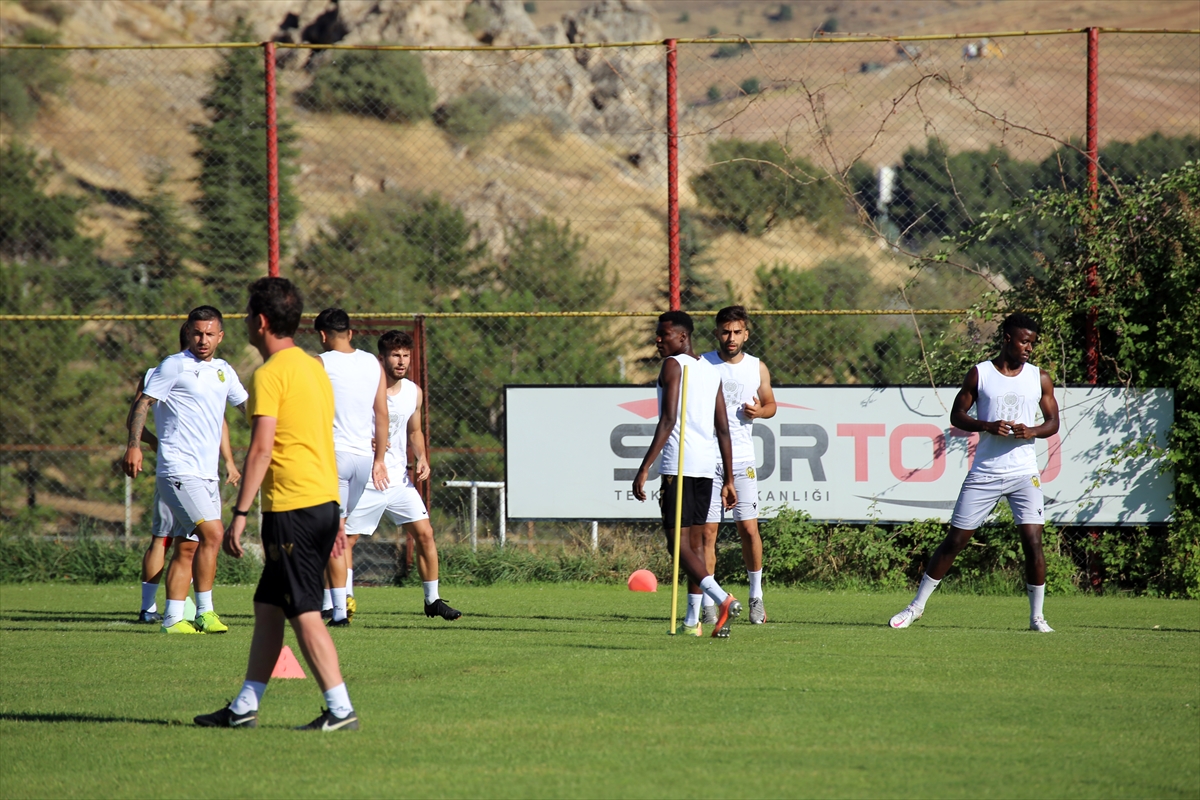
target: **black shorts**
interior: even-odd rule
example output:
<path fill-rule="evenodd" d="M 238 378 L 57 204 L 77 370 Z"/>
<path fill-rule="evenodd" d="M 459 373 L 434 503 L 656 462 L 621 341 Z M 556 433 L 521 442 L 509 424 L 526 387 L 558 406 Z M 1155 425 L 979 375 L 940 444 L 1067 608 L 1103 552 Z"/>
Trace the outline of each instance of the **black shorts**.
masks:
<path fill-rule="evenodd" d="M 714 479 L 684 476 L 681 512 L 681 528 L 687 528 L 693 525 L 704 525 L 707 520 Z M 676 491 L 676 475 L 662 475 L 660 500 L 664 530 L 670 532 L 674 531 Z"/>
<path fill-rule="evenodd" d="M 264 569 L 254 596 L 254 602 L 282 607 L 288 619 L 310 611 L 320 612 L 322 606 L 324 574 L 339 529 L 340 508 L 336 501 L 315 506 L 281 512 L 263 512 L 262 542 L 264 554 Z"/>

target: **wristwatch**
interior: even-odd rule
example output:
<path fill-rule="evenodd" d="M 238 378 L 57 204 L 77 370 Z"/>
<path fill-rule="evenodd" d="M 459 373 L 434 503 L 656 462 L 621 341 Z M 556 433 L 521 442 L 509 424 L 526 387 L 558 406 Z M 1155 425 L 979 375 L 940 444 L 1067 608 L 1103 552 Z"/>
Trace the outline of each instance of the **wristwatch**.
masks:
<path fill-rule="evenodd" d="M 247 517 L 249 512 L 248 510 L 246 511 L 240 510 L 235 507 L 232 512 L 233 517 L 243 516 L 241 517 Z"/>

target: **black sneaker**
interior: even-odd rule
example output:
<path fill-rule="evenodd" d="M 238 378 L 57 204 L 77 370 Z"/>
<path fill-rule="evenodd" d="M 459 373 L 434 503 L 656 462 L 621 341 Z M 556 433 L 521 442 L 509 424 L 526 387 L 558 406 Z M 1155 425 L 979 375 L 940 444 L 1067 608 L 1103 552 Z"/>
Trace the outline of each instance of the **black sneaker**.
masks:
<path fill-rule="evenodd" d="M 309 724 L 295 728 L 295 730 L 319 730 L 323 731 L 358 730 L 359 722 L 356 712 L 352 711 L 344 717 L 338 717 L 327 709 L 323 709 L 322 714 Z"/>
<path fill-rule="evenodd" d="M 456 620 L 462 616 L 462 612 L 450 607 L 443 599 L 439 598 L 432 603 L 426 603 L 424 606 L 424 612 L 427 617 L 441 616 L 444 620 L 451 621 Z"/>
<path fill-rule="evenodd" d="M 351 623 L 350 619 L 348 616 L 340 620 L 333 620 L 332 618 L 327 621 L 327 627 L 349 627 Z"/>
<path fill-rule="evenodd" d="M 137 622 L 143 624 L 152 624 L 161 623 L 162 617 L 160 613 L 143 610 L 139 614 Z"/>
<path fill-rule="evenodd" d="M 258 722 L 257 711 L 252 711 L 242 715 L 235 714 L 228 705 L 213 713 L 194 717 L 195 724 L 202 727 L 253 728 L 257 727 Z"/>

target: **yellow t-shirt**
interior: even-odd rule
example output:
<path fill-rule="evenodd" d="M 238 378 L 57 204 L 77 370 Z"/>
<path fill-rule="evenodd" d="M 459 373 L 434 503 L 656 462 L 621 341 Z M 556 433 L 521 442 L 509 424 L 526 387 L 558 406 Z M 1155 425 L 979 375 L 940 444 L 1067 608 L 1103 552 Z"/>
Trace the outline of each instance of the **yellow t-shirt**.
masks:
<path fill-rule="evenodd" d="M 331 384 L 320 362 L 297 346 L 274 353 L 252 376 L 246 410 L 248 418 L 252 421 L 254 416 L 274 417 L 277 421 L 271 461 L 262 485 L 262 508 L 268 512 L 279 512 L 311 507 L 339 500 L 338 478 L 332 431 L 334 412 L 334 398 Z"/>

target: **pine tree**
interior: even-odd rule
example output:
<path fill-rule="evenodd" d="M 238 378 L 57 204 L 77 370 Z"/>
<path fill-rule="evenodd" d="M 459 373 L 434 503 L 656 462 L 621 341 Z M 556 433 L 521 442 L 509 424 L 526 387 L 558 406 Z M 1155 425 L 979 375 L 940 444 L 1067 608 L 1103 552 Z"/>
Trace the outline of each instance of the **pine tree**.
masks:
<path fill-rule="evenodd" d="M 713 262 L 706 253 L 710 246 L 694 213 L 686 209 L 681 209 L 679 215 L 680 304 L 684 311 L 714 310 L 724 305 L 726 299 L 731 303 L 732 290 L 727 285 L 723 298 L 715 280 L 709 269 Z M 659 294 L 669 303 L 670 295 L 669 286 Z"/>
<path fill-rule="evenodd" d="M 201 164 L 197 181 L 202 195 L 196 204 L 202 223 L 196 234 L 197 258 L 210 270 L 205 282 L 219 293 L 223 303 L 240 303 L 247 280 L 264 273 L 267 254 L 267 189 L 263 53 L 253 47 L 229 50 L 213 77 L 212 87 L 201 103 L 210 118 L 209 124 L 192 126 L 200 146 L 194 154 Z M 282 231 L 296 219 L 300 204 L 289 182 L 297 170 L 293 162 L 297 154 L 293 144 L 297 137 L 290 121 L 278 120 L 279 220 Z M 239 20 L 230 36 L 233 41 L 250 41 L 253 35 L 244 20 Z"/>
<path fill-rule="evenodd" d="M 171 176 L 170 168 L 160 168 L 149 175 L 150 193 L 144 201 L 139 217 L 135 224 L 135 235 L 131 248 L 130 266 L 133 272 L 131 279 L 144 286 L 158 285 L 178 277 L 183 269 L 183 260 L 189 253 L 186 237 L 187 232 L 180 217 L 180 209 L 175 196 L 165 188 Z"/>

